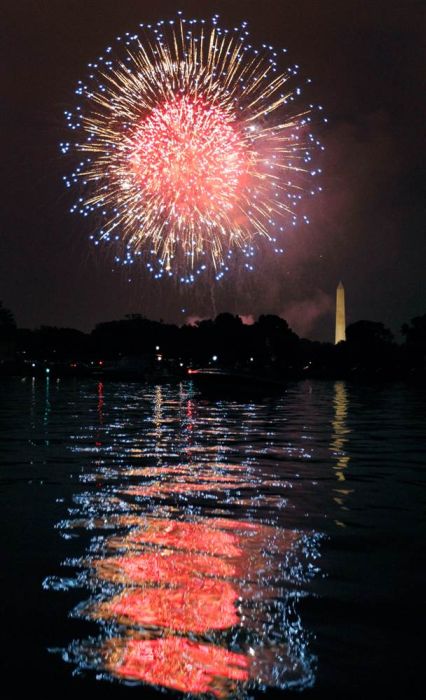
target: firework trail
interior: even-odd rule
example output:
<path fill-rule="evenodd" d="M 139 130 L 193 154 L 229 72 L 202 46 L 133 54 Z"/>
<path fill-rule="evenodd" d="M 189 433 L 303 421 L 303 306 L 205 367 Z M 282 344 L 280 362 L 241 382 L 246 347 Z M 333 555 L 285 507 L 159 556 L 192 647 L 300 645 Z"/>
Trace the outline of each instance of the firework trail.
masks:
<path fill-rule="evenodd" d="M 320 189 L 307 180 L 321 171 L 312 165 L 314 151 L 322 148 L 310 129 L 312 107 L 296 107 L 300 89 L 293 86 L 299 66 L 279 70 L 279 53 L 265 44 L 260 51 L 251 45 L 245 22 L 231 30 L 219 28 L 216 15 L 211 22 L 179 19 L 141 27 L 141 34 L 127 34 L 117 38 L 118 52 L 109 47 L 90 68 L 88 79 L 79 82 L 76 92 L 81 101 L 74 110 L 65 112 L 74 139 L 61 144 L 61 150 L 79 160 L 72 174 L 64 178 L 68 187 L 79 185 L 80 195 L 71 211 L 96 216 L 97 228 L 92 241 L 117 243 L 116 263 L 131 265 L 140 260 L 157 278 L 168 275 L 190 283 L 204 270 L 211 270 L 219 280 L 229 267 L 232 256 L 248 270 L 252 269 L 257 240 L 268 240 L 276 253 L 282 252 L 284 228 L 296 223 L 295 208 L 305 190 L 313 194 Z"/>

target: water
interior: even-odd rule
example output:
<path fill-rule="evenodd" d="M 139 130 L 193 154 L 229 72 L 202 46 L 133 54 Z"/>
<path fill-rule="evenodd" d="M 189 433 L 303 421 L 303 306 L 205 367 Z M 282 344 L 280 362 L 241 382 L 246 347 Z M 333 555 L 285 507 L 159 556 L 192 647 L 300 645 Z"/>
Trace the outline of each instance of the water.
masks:
<path fill-rule="evenodd" d="M 259 403 L 203 400 L 189 383 L 173 386 L 47 379 L 3 379 L 0 385 L 0 474 L 4 565 L 3 572 L 2 620 L 8 652 L 2 658 L 5 676 L 18 681 L 23 674 L 36 686 L 115 697 L 143 692 L 145 697 L 177 691 L 225 698 L 291 694 L 327 698 L 382 689 L 410 689 L 421 672 L 423 627 L 420 618 L 425 580 L 422 564 L 425 493 L 424 390 L 403 385 L 357 386 L 342 382 L 301 382 L 290 385 L 284 396 Z"/>

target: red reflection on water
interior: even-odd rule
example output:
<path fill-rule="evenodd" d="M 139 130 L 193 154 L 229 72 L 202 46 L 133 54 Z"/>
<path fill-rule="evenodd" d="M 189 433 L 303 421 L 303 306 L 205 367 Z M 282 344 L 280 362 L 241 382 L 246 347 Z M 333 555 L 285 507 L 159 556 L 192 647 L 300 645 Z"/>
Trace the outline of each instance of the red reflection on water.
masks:
<path fill-rule="evenodd" d="M 235 535 L 194 522 L 185 522 L 157 519 L 152 519 L 146 530 L 137 530 L 130 533 L 125 539 L 127 544 L 149 543 L 191 551 L 205 552 L 211 554 L 229 557 L 242 555 L 242 550 L 238 547 L 239 538 Z"/>
<path fill-rule="evenodd" d="M 212 693 L 218 697 L 225 695 L 219 680 L 246 681 L 249 677 L 249 660 L 247 656 L 235 653 L 211 644 L 196 643 L 184 638 L 172 637 L 150 640 L 129 639 L 123 644 L 122 640 L 111 640 L 114 649 L 108 669 L 116 675 L 178 690 L 189 693 Z"/>
<path fill-rule="evenodd" d="M 262 524 L 210 517 L 184 521 L 146 516 L 124 515 L 117 518 L 117 525 L 135 528 L 123 536 L 109 538 L 109 550 L 120 550 L 119 555 L 93 561 L 98 577 L 124 586 L 124 590 L 92 608 L 92 617 L 115 621 L 127 626 L 127 636 L 110 640 L 104 646 L 109 671 L 119 677 L 141 681 L 190 693 L 212 693 L 218 697 L 233 696 L 237 682 L 247 681 L 252 675 L 257 676 L 258 650 L 253 658 L 233 652 L 211 643 L 199 643 L 177 635 L 204 635 L 214 630 L 225 630 L 240 624 L 246 625 L 236 606 L 240 597 L 253 604 L 250 621 L 255 628 L 263 623 L 262 609 L 256 612 L 258 602 L 277 595 L 271 584 L 277 573 L 277 559 L 271 552 L 283 554 L 291 548 L 299 534 Z M 193 484 L 174 482 L 169 485 L 182 492 Z M 140 627 L 140 638 L 136 638 L 135 626 Z M 263 664 L 267 668 L 274 666 L 270 660 Z M 161 489 L 161 482 L 149 488 Z M 147 491 L 144 486 L 133 491 Z"/>
<path fill-rule="evenodd" d="M 189 435 L 192 432 L 193 428 L 193 422 L 192 424 L 193 416 L 193 407 L 192 403 L 189 399 L 187 403 L 186 413 L 187 421 L 188 421 L 187 426 L 187 430 L 189 431 Z"/>
<path fill-rule="evenodd" d="M 97 573 L 103 578 L 109 578 L 115 582 L 140 585 L 146 583 L 188 584 L 192 577 L 211 576 L 229 577 L 236 574 L 235 567 L 228 562 L 220 558 L 201 554 L 191 554 L 176 552 L 169 553 L 159 552 L 151 552 L 132 556 L 111 557 L 95 562 Z"/>
<path fill-rule="evenodd" d="M 98 613 L 103 618 L 117 618 L 121 621 L 127 621 L 145 626 L 158 626 L 179 631 L 201 633 L 213 629 L 225 629 L 238 623 L 239 619 L 236 612 L 235 603 L 238 597 L 237 592 L 228 582 L 205 578 L 194 578 L 175 588 L 149 588 L 128 590 L 99 606 Z"/>
<path fill-rule="evenodd" d="M 98 404 L 97 408 L 99 419 L 99 423 L 102 424 L 103 422 L 103 417 L 104 395 L 104 386 L 102 382 L 98 382 Z"/>

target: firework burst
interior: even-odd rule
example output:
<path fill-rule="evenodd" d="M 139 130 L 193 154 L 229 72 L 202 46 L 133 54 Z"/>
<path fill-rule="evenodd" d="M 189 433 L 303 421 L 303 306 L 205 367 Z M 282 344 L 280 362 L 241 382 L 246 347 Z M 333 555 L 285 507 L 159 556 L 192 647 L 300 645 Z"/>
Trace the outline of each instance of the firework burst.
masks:
<path fill-rule="evenodd" d="M 97 215 L 98 228 L 92 238 L 97 246 L 102 241 L 115 241 L 119 249 L 115 261 L 129 265 L 140 259 L 156 277 L 176 275 L 181 281 L 193 281 L 202 270 L 212 269 L 218 280 L 228 268 L 232 255 L 240 256 L 246 268 L 251 269 L 257 239 L 269 240 L 275 252 L 282 252 L 282 236 L 286 226 L 296 223 L 295 207 L 305 190 L 313 194 L 320 188 L 307 184 L 307 177 L 321 172 L 312 166 L 313 151 L 321 146 L 310 130 L 312 107 L 296 108 L 300 89 L 293 86 L 298 66 L 280 70 L 278 52 L 265 44 L 260 51 L 250 44 L 245 22 L 231 31 L 218 27 L 216 15 L 211 22 L 181 19 L 140 28 L 142 33 L 117 38 L 118 52 L 109 47 L 90 68 L 89 79 L 80 82 L 76 91 L 82 102 L 71 112 L 66 112 L 66 119 L 76 138 L 60 145 L 63 152 L 78 154 L 78 165 L 66 181 L 67 186 L 80 185 L 81 195 L 71 211 Z"/>

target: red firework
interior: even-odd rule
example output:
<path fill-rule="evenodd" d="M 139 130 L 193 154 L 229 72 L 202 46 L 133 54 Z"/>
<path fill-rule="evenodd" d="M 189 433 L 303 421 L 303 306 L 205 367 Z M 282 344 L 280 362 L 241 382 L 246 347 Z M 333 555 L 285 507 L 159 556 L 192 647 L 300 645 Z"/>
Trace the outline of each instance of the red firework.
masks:
<path fill-rule="evenodd" d="M 142 122 L 132 138 L 129 150 L 133 176 L 142 193 L 160 206 L 166 201 L 169 221 L 178 230 L 196 228 L 208 220 L 214 222 L 217 217 L 217 212 L 232 211 L 238 199 L 241 182 L 248 173 L 249 160 L 241 145 L 241 140 L 234 122 L 223 109 L 202 99 L 193 99 L 183 96 L 156 107 Z"/>

